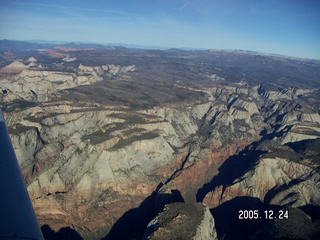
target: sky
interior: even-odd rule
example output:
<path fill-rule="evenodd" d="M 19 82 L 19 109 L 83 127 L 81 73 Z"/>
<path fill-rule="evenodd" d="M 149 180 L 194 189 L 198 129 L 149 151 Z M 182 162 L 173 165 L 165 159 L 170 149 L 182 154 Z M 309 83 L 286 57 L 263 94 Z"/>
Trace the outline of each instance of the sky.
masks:
<path fill-rule="evenodd" d="M 133 44 L 143 46 L 154 46 L 166 48 L 224 49 L 234 49 L 245 50 L 307 58 L 320 59 L 320 0 L 314 0 L 91 0 L 87 1 L 83 0 L 0 0 L 0 39 L 21 40 L 42 40 L 53 41 Z"/>

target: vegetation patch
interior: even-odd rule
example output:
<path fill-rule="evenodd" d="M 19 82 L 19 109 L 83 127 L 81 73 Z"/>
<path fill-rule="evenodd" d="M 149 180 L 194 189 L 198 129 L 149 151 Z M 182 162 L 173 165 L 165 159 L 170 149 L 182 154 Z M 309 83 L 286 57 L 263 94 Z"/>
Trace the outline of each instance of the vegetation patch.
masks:
<path fill-rule="evenodd" d="M 35 127 L 25 126 L 21 124 L 16 124 L 13 126 L 8 127 L 8 130 L 9 134 L 15 135 L 19 135 L 20 134 L 28 131 L 34 128 Z"/>
<path fill-rule="evenodd" d="M 126 137 L 127 136 L 137 133 L 140 133 L 147 130 L 143 128 L 132 128 L 134 129 L 130 129 L 122 132 L 122 135 L 123 133 Z"/>
<path fill-rule="evenodd" d="M 124 119 L 126 124 L 142 124 L 147 123 L 145 119 L 141 116 L 133 114 L 127 113 L 113 113 L 108 116 L 116 118 Z"/>
<path fill-rule="evenodd" d="M 111 135 L 107 133 L 100 130 L 97 131 L 92 133 L 88 135 L 83 136 L 82 139 L 85 140 L 89 139 L 91 144 L 94 145 L 100 144 L 101 143 L 105 141 L 113 138 L 114 136 Z"/>
<path fill-rule="evenodd" d="M 22 99 L 16 99 L 8 103 L 4 103 L 2 107 L 3 107 L 4 111 L 9 112 L 11 112 L 17 110 L 21 110 L 37 106 L 37 102 L 24 100 Z"/>
<path fill-rule="evenodd" d="M 124 138 L 120 139 L 118 143 L 113 146 L 110 150 L 111 151 L 115 151 L 130 145 L 136 141 L 149 140 L 159 137 L 159 136 L 160 135 L 155 132 L 146 132 L 148 133 L 143 133 L 139 135 L 136 135 L 132 137 L 128 138 Z"/>

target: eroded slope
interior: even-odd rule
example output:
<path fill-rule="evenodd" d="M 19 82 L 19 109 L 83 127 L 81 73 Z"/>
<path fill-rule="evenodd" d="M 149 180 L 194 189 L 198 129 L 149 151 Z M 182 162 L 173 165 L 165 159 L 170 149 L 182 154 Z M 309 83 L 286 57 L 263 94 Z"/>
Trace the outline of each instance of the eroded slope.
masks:
<path fill-rule="evenodd" d="M 63 227 L 71 227 L 87 239 L 95 239 L 122 236 L 119 230 L 128 227 L 125 238 L 141 238 L 149 221 L 158 214 L 166 203 L 184 201 L 191 203 L 202 200 L 213 210 L 222 204 L 239 196 L 254 197 L 267 204 L 297 207 L 308 205 L 319 206 L 318 192 L 319 180 L 317 153 L 297 146 L 304 141 L 318 141 L 320 134 L 319 99 L 319 67 L 316 62 L 261 55 L 255 53 L 212 51 L 186 51 L 172 50 L 164 51 L 117 49 L 101 49 L 71 50 L 57 48 L 45 55 L 34 51 L 19 57 L 19 63 L 11 61 L 15 56 L 4 56 L 0 85 L 2 91 L 1 99 L 12 140 L 40 223 L 48 225 L 56 232 Z M 135 221 L 134 229 L 129 227 L 130 222 Z M 224 230 L 217 228 L 219 238 Z"/>

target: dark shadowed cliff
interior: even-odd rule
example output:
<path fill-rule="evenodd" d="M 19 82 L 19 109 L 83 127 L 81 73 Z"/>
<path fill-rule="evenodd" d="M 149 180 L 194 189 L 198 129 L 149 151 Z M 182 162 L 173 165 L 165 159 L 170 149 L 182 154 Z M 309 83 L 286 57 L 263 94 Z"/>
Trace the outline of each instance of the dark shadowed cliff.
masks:
<path fill-rule="evenodd" d="M 47 238 L 65 234 L 74 238 L 95 239 L 142 239 L 150 221 L 172 232 L 172 239 L 177 239 L 170 225 L 178 216 L 193 220 L 198 227 L 189 232 L 185 232 L 186 236 L 215 236 L 219 239 L 264 239 L 259 237 L 316 239 L 319 235 L 320 199 L 319 193 L 320 83 L 320 64 L 316 61 L 275 56 L 243 51 L 220 51 L 148 50 L 75 45 L 71 48 L 66 46 L 49 46 L 47 51 L 38 51 L 38 46 L 29 45 L 26 51 L 0 51 L 0 98 L 11 137 L 38 219 Z M 288 208 L 293 211 L 288 220 L 265 219 L 264 210 L 280 211 Z M 300 220 L 300 216 L 313 224 L 305 232 L 304 237 L 283 229 L 294 229 Z M 239 220 L 239 210 L 259 210 L 259 218 Z M 146 231 L 155 239 L 165 239 L 157 236 L 168 236 L 159 230 Z M 213 217 L 211 221 L 205 206 L 197 202 L 204 202 L 210 210 Z"/>

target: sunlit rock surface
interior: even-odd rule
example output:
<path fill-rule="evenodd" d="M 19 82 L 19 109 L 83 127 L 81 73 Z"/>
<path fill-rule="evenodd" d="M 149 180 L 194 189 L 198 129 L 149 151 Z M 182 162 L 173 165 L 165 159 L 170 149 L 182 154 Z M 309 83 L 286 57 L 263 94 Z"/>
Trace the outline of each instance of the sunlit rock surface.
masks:
<path fill-rule="evenodd" d="M 205 240 L 210 239 L 214 240 L 218 239 L 217 236 L 214 223 L 214 220 L 208 208 L 204 205 L 200 203 L 193 204 L 179 203 L 174 203 L 172 204 L 166 205 L 164 211 L 162 212 L 154 219 L 149 223 L 147 228 L 143 239 L 161 240 L 168 239 L 184 239 Z"/>
<path fill-rule="evenodd" d="M 86 239 L 141 239 L 149 222 L 161 212 L 165 204 L 184 201 L 187 205 L 204 207 L 196 202 L 203 202 L 210 208 L 217 227 L 207 221 L 198 231 L 184 232 L 204 240 L 207 235 L 231 240 L 228 223 L 221 226 L 222 219 L 213 215 L 238 197 L 247 197 L 267 206 L 302 208 L 306 206 L 319 207 L 319 145 L 320 131 L 319 64 L 307 65 L 302 64 L 304 60 L 242 52 L 166 50 L 162 51 L 107 48 L 96 50 L 92 48 L 80 49 L 58 48 L 44 54 L 36 51 L 22 55 L 2 55 L 0 75 L 0 98 L 14 148 L 40 224 L 56 232 L 67 227 L 72 229 Z M 264 227 L 264 222 L 253 230 L 244 233 L 251 236 Z M 261 64 L 266 58 L 273 71 Z M 210 218 L 208 208 L 203 216 Z M 129 229 L 123 236 L 122 228 Z M 134 222 L 134 227 L 128 227 Z"/>

